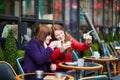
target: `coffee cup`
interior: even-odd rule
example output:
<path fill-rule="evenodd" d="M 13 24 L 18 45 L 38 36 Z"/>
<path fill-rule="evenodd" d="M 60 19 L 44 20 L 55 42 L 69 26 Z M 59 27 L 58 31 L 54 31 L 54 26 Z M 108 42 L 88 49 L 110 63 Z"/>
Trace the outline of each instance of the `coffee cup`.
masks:
<path fill-rule="evenodd" d="M 93 54 L 95 55 L 92 55 L 96 58 L 99 58 L 100 56 L 99 52 L 98 51 L 94 51 Z"/>
<path fill-rule="evenodd" d="M 56 41 L 57 43 L 57 48 L 58 48 L 62 47 L 61 42 L 62 41 Z"/>
<path fill-rule="evenodd" d="M 41 70 L 37 70 L 36 72 L 37 78 L 42 78 L 43 77 L 43 73 L 45 73 Z"/>
<path fill-rule="evenodd" d="M 61 73 L 56 73 L 55 72 L 56 78 L 61 79 L 63 74 Z"/>
<path fill-rule="evenodd" d="M 77 60 L 78 66 L 79 66 L 83 67 L 84 65 L 84 60 L 85 59 L 81 58 Z"/>

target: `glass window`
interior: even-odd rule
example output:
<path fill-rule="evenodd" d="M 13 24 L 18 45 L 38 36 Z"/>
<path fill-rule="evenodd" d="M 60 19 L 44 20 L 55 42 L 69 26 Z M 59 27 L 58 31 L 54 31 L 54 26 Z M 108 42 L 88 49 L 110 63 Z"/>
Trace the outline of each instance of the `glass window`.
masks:
<path fill-rule="evenodd" d="M 22 49 L 24 50 L 26 47 L 29 41 L 31 40 L 33 32 L 35 32 L 35 23 L 29 22 L 23 22 L 28 24 L 26 25 L 27 27 L 26 26 L 27 30 L 26 28 L 27 32 L 27 33 L 23 35 L 21 35 L 21 45 L 22 43 L 21 48 Z M 24 27 L 24 26 L 23 25 L 23 27 Z"/>
<path fill-rule="evenodd" d="M 34 6 L 34 2 L 35 4 L 34 0 L 23 0 L 22 3 L 22 17 L 35 17 L 35 11 L 34 8 L 35 10 Z"/>
<path fill-rule="evenodd" d="M 118 1 L 114 0 L 113 1 L 113 25 L 114 27 L 117 23 L 117 3 L 116 2 Z"/>
<path fill-rule="evenodd" d="M 65 29 L 69 31 L 70 34 L 70 23 L 69 25 L 70 21 L 70 0 L 65 0 Z"/>
<path fill-rule="evenodd" d="M 5 38 L 7 37 L 8 33 L 9 28 L 10 29 L 13 29 L 15 38 L 18 39 L 18 24 L 14 21 L 6 21 L 2 20 L 1 22 L 0 20 L 0 37 Z"/>
<path fill-rule="evenodd" d="M 113 0 L 109 1 L 109 25 L 107 26 L 113 26 L 113 21 L 112 14 L 113 16 L 112 12 L 113 10 L 112 1 Z"/>
<path fill-rule="evenodd" d="M 20 4 L 18 0 L 0 0 L 0 14 L 2 15 L 6 15 L 19 16 L 19 8 Z"/>
<path fill-rule="evenodd" d="M 94 0 L 94 25 L 103 25 L 103 4 L 102 0 Z"/>
<path fill-rule="evenodd" d="M 87 13 L 91 21 L 92 21 L 92 0 L 80 0 L 81 11 L 80 12 L 80 23 L 81 25 L 85 25 L 86 24 L 86 20 L 85 22 L 83 15 L 81 14 L 86 13 Z"/>
<path fill-rule="evenodd" d="M 77 0 L 73 0 L 70 5 L 71 5 L 70 14 L 70 27 L 71 33 L 73 37 L 77 38 L 77 28 L 78 30 L 77 25 Z"/>
<path fill-rule="evenodd" d="M 53 0 L 39 0 L 39 19 L 44 19 L 53 20 Z"/>
<path fill-rule="evenodd" d="M 104 26 L 109 26 L 109 1 L 107 0 L 105 0 L 104 7 Z"/>
<path fill-rule="evenodd" d="M 53 4 L 53 0 L 39 0 L 39 19 L 42 19 L 53 20 L 53 12 L 54 14 L 54 19 L 57 20 L 63 20 L 61 19 L 62 17 L 62 0 L 54 0 L 55 2 L 55 4 Z M 54 7 L 54 8 L 53 9 L 53 7 Z"/>
<path fill-rule="evenodd" d="M 77 27 L 77 0 L 65 0 L 65 27 L 66 31 L 70 34 L 75 38 L 78 37 L 76 35 L 77 31 L 75 30 L 79 29 Z"/>
<path fill-rule="evenodd" d="M 120 28 L 119 23 L 120 23 L 119 18 L 120 6 L 120 2 L 119 4 L 120 0 L 118 1 L 117 2 L 117 8 L 116 6 L 117 11 L 116 16 L 117 14 L 117 26 L 119 26 Z"/>
<path fill-rule="evenodd" d="M 62 20 L 62 0 L 55 0 L 55 6 L 54 10 L 55 8 L 55 14 L 54 12 L 55 16 L 55 20 Z"/>

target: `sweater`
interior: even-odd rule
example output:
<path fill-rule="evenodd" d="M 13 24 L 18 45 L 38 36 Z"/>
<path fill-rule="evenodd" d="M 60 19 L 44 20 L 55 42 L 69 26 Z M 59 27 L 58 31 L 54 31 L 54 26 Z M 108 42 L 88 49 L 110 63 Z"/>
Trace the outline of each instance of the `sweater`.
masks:
<path fill-rule="evenodd" d="M 72 45 L 71 43 L 72 49 L 70 50 L 68 50 L 66 56 L 63 51 L 63 54 L 60 50 L 60 48 L 58 48 L 54 49 L 53 53 L 51 54 L 50 58 L 53 64 L 56 64 L 57 67 L 56 72 L 62 72 L 67 70 L 68 69 L 64 69 L 59 66 L 59 63 L 62 62 L 72 62 L 72 51 L 73 49 L 82 51 L 87 50 L 91 47 L 85 44 L 87 43 L 81 43 L 72 38 L 71 41 Z"/>
<path fill-rule="evenodd" d="M 46 47 L 45 49 L 44 45 L 41 45 L 37 40 L 33 39 L 31 40 L 30 41 L 27 46 L 25 51 L 24 60 L 23 69 L 25 72 L 26 73 L 31 72 L 35 72 L 37 70 L 43 70 L 45 72 L 50 72 L 50 67 L 51 61 L 50 60 L 50 56 L 53 51 L 50 47 Z"/>

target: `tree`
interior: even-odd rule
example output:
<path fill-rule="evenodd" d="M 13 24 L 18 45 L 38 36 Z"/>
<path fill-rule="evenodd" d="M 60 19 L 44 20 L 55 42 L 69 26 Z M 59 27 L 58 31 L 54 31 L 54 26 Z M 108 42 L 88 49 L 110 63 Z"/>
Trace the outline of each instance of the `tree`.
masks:
<path fill-rule="evenodd" d="M 0 61 L 4 61 L 4 56 L 3 52 L 1 48 L 1 44 L 0 47 Z"/>
<path fill-rule="evenodd" d="M 17 69 L 16 66 L 17 52 L 17 48 L 15 39 L 14 34 L 12 29 L 11 28 L 8 32 L 8 36 L 7 36 L 5 45 L 4 56 L 5 61 L 6 61 L 12 65 L 15 70 Z"/>

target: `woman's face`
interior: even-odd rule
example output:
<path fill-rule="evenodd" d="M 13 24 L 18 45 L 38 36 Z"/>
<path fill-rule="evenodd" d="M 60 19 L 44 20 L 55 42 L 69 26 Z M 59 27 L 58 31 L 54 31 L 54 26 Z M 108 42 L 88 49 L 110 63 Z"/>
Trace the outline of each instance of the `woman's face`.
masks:
<path fill-rule="evenodd" d="M 54 30 L 54 35 L 57 40 L 64 41 L 65 39 L 65 35 L 63 30 L 56 30 L 55 32 Z"/>
<path fill-rule="evenodd" d="M 48 44 L 49 44 L 51 39 L 52 39 L 51 36 L 52 35 L 48 35 L 45 40 L 45 43 Z"/>

